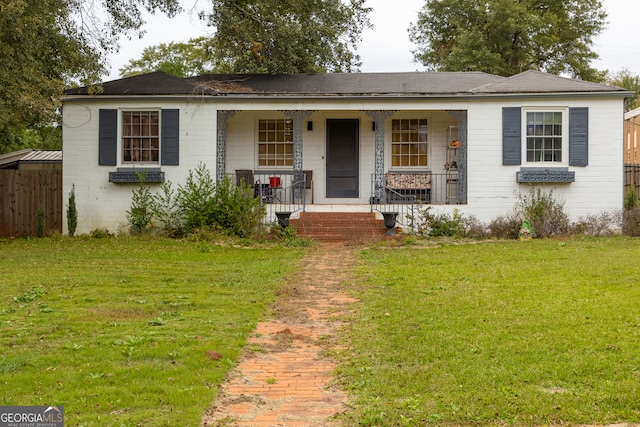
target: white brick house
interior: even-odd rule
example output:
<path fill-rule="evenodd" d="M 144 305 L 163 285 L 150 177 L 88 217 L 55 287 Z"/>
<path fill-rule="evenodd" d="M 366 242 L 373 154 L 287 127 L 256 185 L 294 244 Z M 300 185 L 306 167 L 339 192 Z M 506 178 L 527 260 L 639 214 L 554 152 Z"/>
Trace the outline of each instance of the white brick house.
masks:
<path fill-rule="evenodd" d="M 268 203 L 289 211 L 357 211 L 386 210 L 385 204 L 406 204 L 410 199 L 432 204 L 436 210 L 450 212 L 455 208 L 486 222 L 513 209 L 518 192 L 527 193 L 532 182 L 562 198 L 571 219 L 623 207 L 623 158 L 622 147 L 624 100 L 630 93 L 617 88 L 530 71 L 508 78 L 481 73 L 420 73 L 257 75 L 210 75 L 182 80 L 159 72 L 104 83 L 103 93 L 92 95 L 84 88 L 68 90 L 63 101 L 63 195 L 75 187 L 79 234 L 102 226 L 114 231 L 126 223 L 126 213 L 131 203 L 133 171 L 146 171 L 153 189 L 161 182 L 184 183 L 189 171 L 204 163 L 216 177 L 250 172 L 249 179 L 271 184 Z M 303 205 L 282 206 L 290 202 L 286 187 L 302 176 L 308 179 Z"/>

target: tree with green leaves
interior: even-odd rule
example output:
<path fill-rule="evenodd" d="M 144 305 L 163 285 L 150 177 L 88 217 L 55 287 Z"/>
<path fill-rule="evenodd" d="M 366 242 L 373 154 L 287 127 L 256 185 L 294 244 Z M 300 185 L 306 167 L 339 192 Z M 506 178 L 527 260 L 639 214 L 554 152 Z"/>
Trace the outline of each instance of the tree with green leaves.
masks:
<path fill-rule="evenodd" d="M 607 84 L 623 88 L 634 93 L 632 97 L 627 100 L 626 105 L 626 112 L 634 109 L 640 107 L 640 76 L 632 74 L 628 69 L 623 69 L 619 71 L 607 74 L 606 81 Z"/>
<path fill-rule="evenodd" d="M 215 69 L 220 72 L 243 73 L 294 73 L 317 72 L 349 72 L 358 70 L 361 65 L 360 58 L 354 51 L 364 29 L 372 27 L 367 16 L 371 9 L 364 6 L 365 0 L 213 0 L 210 11 L 200 13 L 216 31 L 211 41 Z"/>
<path fill-rule="evenodd" d="M 172 15 L 179 11 L 179 0 L 1 0 L 0 9 L 0 153 L 23 145 L 31 137 L 29 130 L 53 125 L 58 121 L 59 99 L 68 85 L 80 83 L 87 85 L 100 82 L 105 70 L 106 54 L 118 48 L 117 40 L 123 35 L 128 36 L 139 34 L 143 24 L 142 10 L 159 11 Z"/>
<path fill-rule="evenodd" d="M 441 71 L 482 71 L 507 77 L 528 70 L 538 70 L 554 74 L 565 73 L 584 80 L 601 81 L 605 75 L 591 67 L 591 62 L 599 57 L 592 49 L 594 37 L 601 33 L 605 27 L 606 14 L 600 0 L 427 0 L 419 14 L 417 22 L 410 25 L 409 32 L 417 47 L 413 52 L 415 60 L 432 70 Z"/>
<path fill-rule="evenodd" d="M 157 71 L 161 71 L 182 78 L 194 76 L 209 73 L 213 71 L 212 59 L 213 55 L 210 49 L 209 39 L 206 37 L 192 38 L 186 42 L 175 42 L 148 47 L 144 49 L 141 58 L 133 60 L 119 70 L 122 77 L 127 77 Z"/>

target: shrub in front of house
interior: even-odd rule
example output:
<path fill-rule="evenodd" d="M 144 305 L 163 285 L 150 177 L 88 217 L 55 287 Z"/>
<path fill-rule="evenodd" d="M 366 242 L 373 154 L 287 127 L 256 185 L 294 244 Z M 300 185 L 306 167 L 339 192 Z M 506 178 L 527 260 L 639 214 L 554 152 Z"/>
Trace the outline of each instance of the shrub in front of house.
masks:
<path fill-rule="evenodd" d="M 176 200 L 187 232 L 202 228 L 210 227 L 212 224 L 209 213 L 210 207 L 214 202 L 214 197 L 216 188 L 214 179 L 211 176 L 210 172 L 204 164 L 200 163 L 198 167 L 194 170 L 189 171 L 185 185 L 178 185 L 178 192 Z"/>
<path fill-rule="evenodd" d="M 75 189 L 75 184 L 73 184 L 69 196 L 68 201 L 67 216 L 67 220 L 68 232 L 70 236 L 74 236 L 77 227 L 78 215 L 76 206 Z"/>
<path fill-rule="evenodd" d="M 463 215 L 456 209 L 452 215 L 445 213 L 434 213 L 432 206 L 419 205 L 416 209 L 417 214 L 412 218 L 416 225 L 416 234 L 425 237 L 465 237 L 465 224 Z"/>
<path fill-rule="evenodd" d="M 227 176 L 217 183 L 213 203 L 210 203 L 208 207 L 207 216 L 212 225 L 232 234 L 241 237 L 248 237 L 258 232 L 260 220 L 264 213 L 264 208 L 260 205 L 260 201 L 255 195 L 252 189 L 245 186 L 236 186 Z"/>
<path fill-rule="evenodd" d="M 640 236 L 640 207 L 632 207 L 623 211 L 622 226 L 622 230 L 623 234 L 628 236 L 635 237 Z"/>
<path fill-rule="evenodd" d="M 160 191 L 152 195 L 152 202 L 151 206 L 154 220 L 158 221 L 162 226 L 160 229 L 163 234 L 169 237 L 181 237 L 184 233 L 184 222 L 179 208 L 175 192 L 170 181 L 168 181 L 162 184 Z"/>
<path fill-rule="evenodd" d="M 570 230 L 570 221 L 568 216 L 564 211 L 564 202 L 555 197 L 552 190 L 548 192 L 544 192 L 540 189 L 532 186 L 528 195 L 518 194 L 519 201 L 516 204 L 516 211 L 521 221 L 528 220 L 534 232 L 534 237 L 543 238 L 557 236 L 565 236 L 569 234 Z"/>
<path fill-rule="evenodd" d="M 502 215 L 497 217 L 490 222 L 488 226 L 490 236 L 497 239 L 516 240 L 518 236 L 519 231 L 522 221 L 518 219 L 516 215 L 512 214 L 505 215 Z"/>
<path fill-rule="evenodd" d="M 638 197 L 637 193 L 634 188 L 630 188 L 632 189 L 627 190 L 624 195 L 624 207 L 627 211 L 628 210 L 632 209 L 638 206 Z"/>
<path fill-rule="evenodd" d="M 133 190 L 131 208 L 126 212 L 130 227 L 131 234 L 138 235 L 143 234 L 148 230 L 152 223 L 153 217 L 153 200 L 149 186 L 141 183 L 138 188 Z"/>
<path fill-rule="evenodd" d="M 185 186 L 178 186 L 178 192 L 176 200 L 185 230 L 190 233 L 198 229 L 218 229 L 240 237 L 249 237 L 258 230 L 259 222 L 263 214 L 259 201 L 249 188 L 234 185 L 228 177 L 216 183 L 206 166 L 202 163 L 193 171 L 189 171 Z"/>
<path fill-rule="evenodd" d="M 597 214 L 590 214 L 579 218 L 579 220 L 571 224 L 570 235 L 581 235 L 598 237 L 613 236 L 620 233 L 622 218 L 622 212 L 604 211 Z"/>
<path fill-rule="evenodd" d="M 159 191 L 152 194 L 149 186 L 141 182 L 140 186 L 133 190 L 131 208 L 126 212 L 131 234 L 139 235 L 154 229 L 169 237 L 178 237 L 201 230 L 221 231 L 240 237 L 249 237 L 258 231 L 260 219 L 264 213 L 259 201 L 250 188 L 235 186 L 228 177 L 216 183 L 207 168 L 202 163 L 194 170 L 190 170 L 185 185 L 178 185 L 177 192 L 173 190 L 171 181 L 164 183 Z"/>

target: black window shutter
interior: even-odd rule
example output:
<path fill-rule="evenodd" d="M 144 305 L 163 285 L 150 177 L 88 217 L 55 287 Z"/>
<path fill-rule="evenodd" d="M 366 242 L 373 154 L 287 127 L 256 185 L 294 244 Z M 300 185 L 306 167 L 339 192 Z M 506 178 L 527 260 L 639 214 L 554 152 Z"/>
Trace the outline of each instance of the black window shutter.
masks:
<path fill-rule="evenodd" d="M 98 161 L 99 165 L 108 166 L 115 166 L 117 163 L 117 116 L 118 111 L 115 109 L 99 109 L 99 157 Z"/>
<path fill-rule="evenodd" d="M 179 165 L 179 109 L 163 109 L 161 112 L 161 145 L 161 165 Z"/>
<path fill-rule="evenodd" d="M 582 107 L 580 108 L 569 108 L 569 166 L 588 166 L 588 107 Z"/>
<path fill-rule="evenodd" d="M 521 142 L 522 144 L 521 133 L 522 126 L 521 121 L 521 107 L 504 107 L 503 110 L 503 161 L 503 165 L 521 165 Z"/>

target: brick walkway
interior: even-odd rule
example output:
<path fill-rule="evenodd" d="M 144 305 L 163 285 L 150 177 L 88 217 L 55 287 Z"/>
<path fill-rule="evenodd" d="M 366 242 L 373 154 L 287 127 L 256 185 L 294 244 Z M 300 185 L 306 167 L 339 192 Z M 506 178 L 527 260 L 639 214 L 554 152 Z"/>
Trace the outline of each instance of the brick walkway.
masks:
<path fill-rule="evenodd" d="M 293 282 L 285 285 L 274 307 L 276 314 L 273 319 L 260 323 L 250 338 L 245 355 L 222 388 L 216 401 L 203 419 L 203 427 L 236 426 L 243 427 L 326 427 L 334 425 L 331 417 L 346 410 L 344 393 L 332 383 L 336 362 L 326 356 L 326 352 L 336 347 L 334 332 L 341 325 L 335 320 L 354 300 L 341 293 L 341 285 L 350 277 L 355 261 L 353 250 L 341 243 L 321 245 L 302 261 L 303 269 Z"/>

